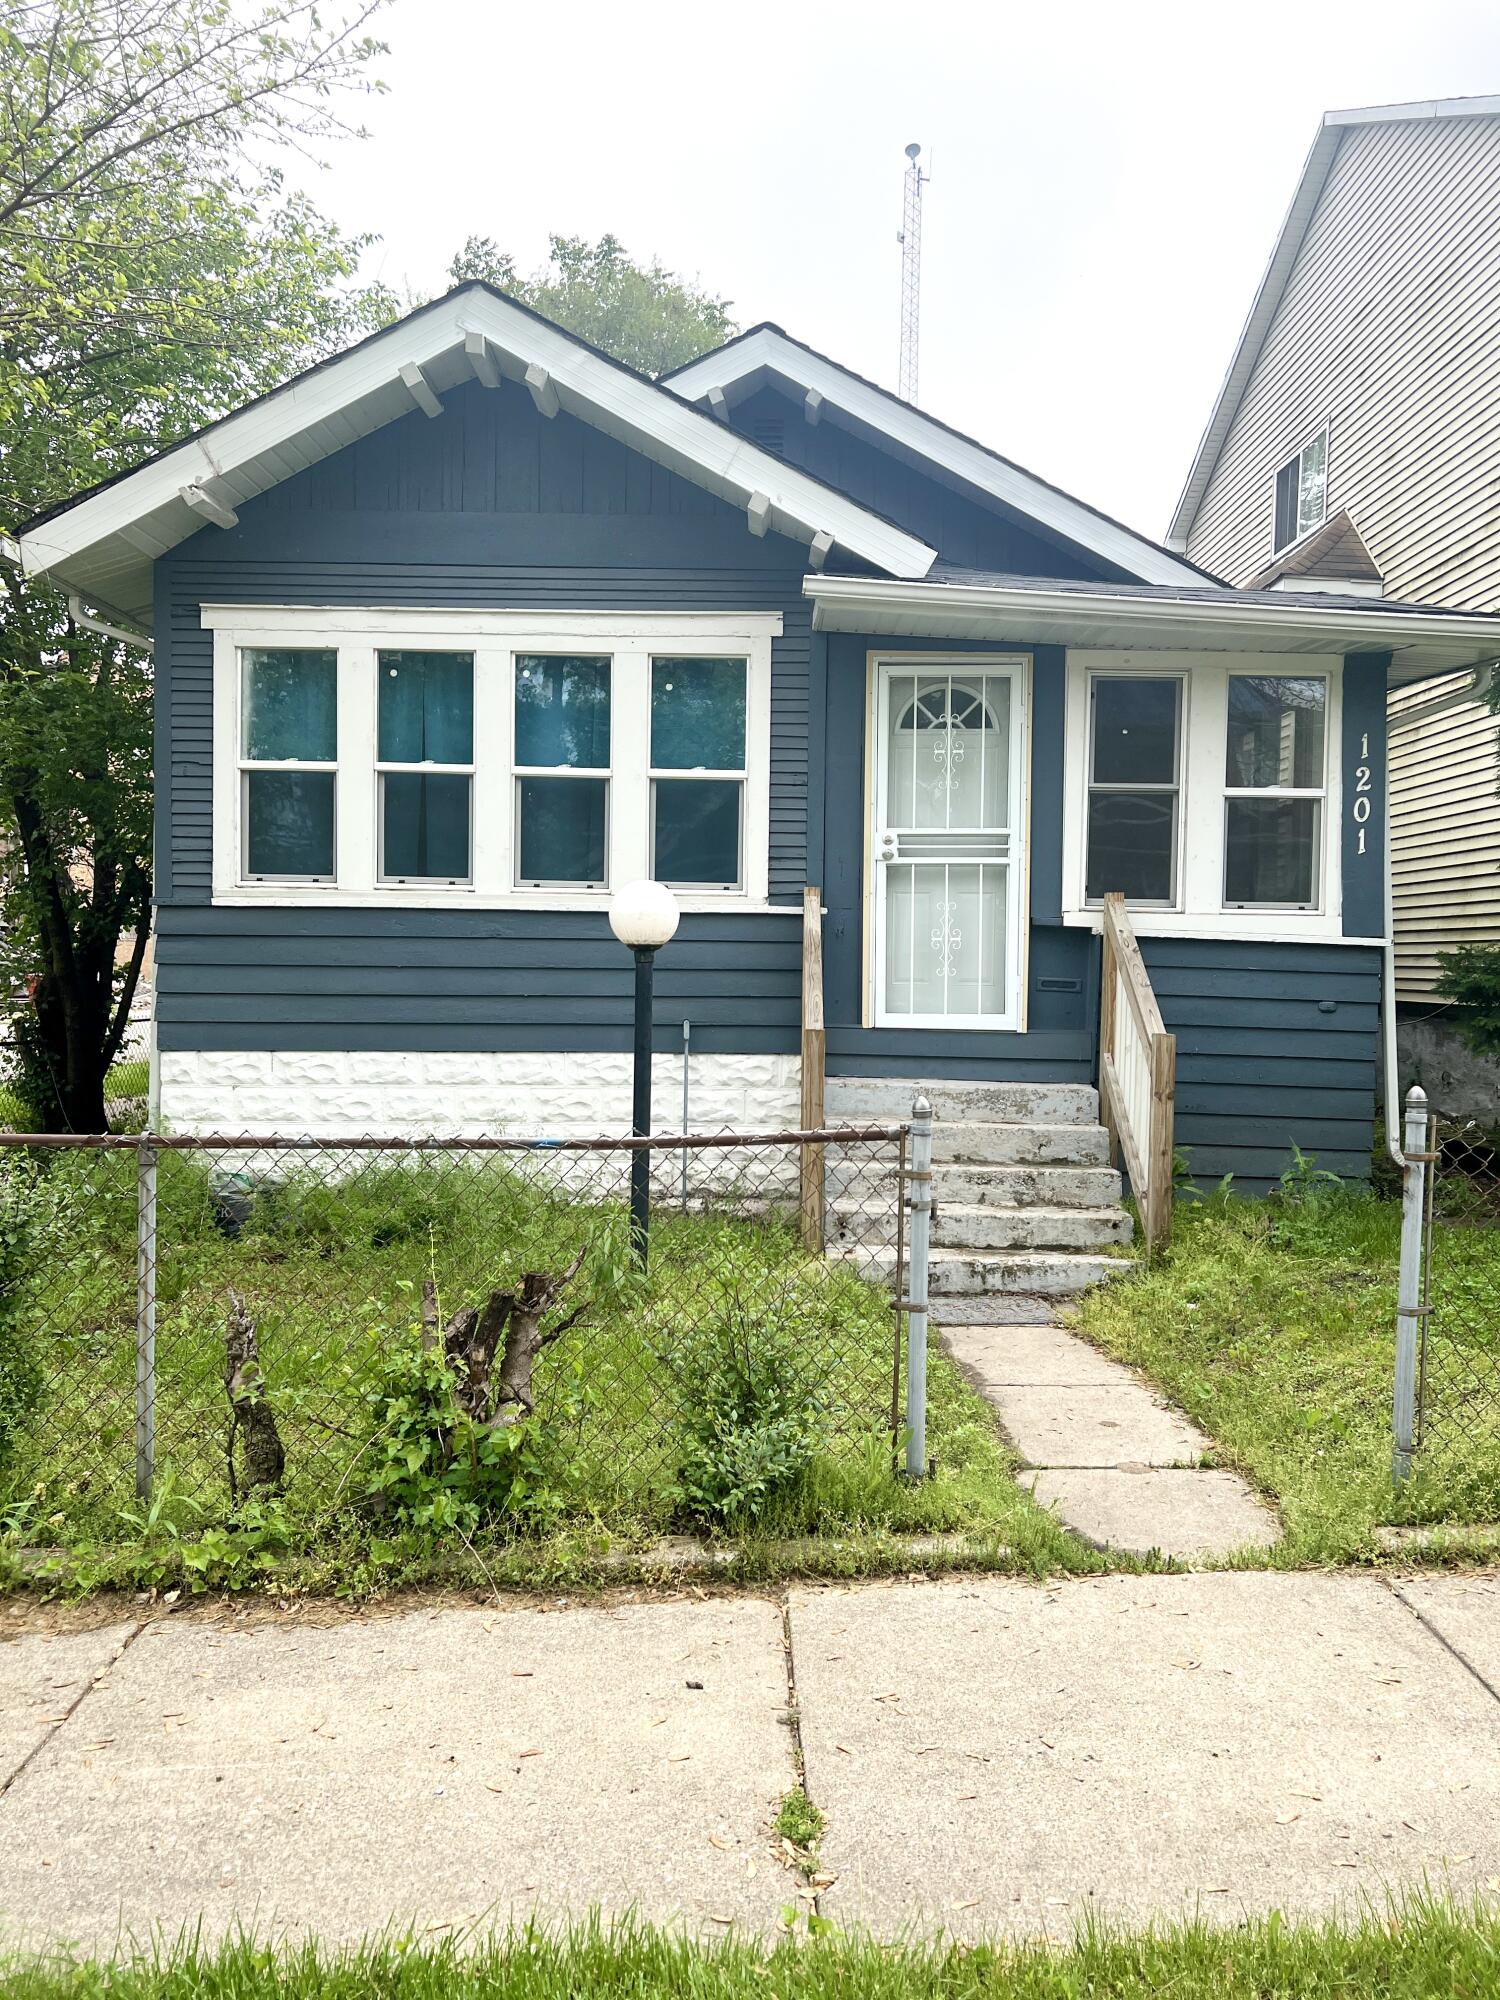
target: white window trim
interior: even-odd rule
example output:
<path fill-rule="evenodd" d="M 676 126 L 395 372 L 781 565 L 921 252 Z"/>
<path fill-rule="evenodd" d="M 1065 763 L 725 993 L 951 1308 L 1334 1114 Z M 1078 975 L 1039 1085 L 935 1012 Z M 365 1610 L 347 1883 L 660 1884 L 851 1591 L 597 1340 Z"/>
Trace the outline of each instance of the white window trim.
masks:
<path fill-rule="evenodd" d="M 213 633 L 213 902 L 230 905 L 596 910 L 606 907 L 614 888 L 648 873 L 650 662 L 653 651 L 743 656 L 748 662 L 742 889 L 678 891 L 684 911 L 769 910 L 771 646 L 783 627 L 780 613 L 569 612 L 223 605 L 203 605 L 200 622 Z M 614 661 L 611 728 L 610 887 L 589 890 L 514 888 L 513 660 L 517 653 L 572 650 L 610 654 Z M 425 648 L 474 653 L 473 881 L 465 884 L 380 883 L 377 878 L 376 657 L 379 651 Z M 242 647 L 301 647 L 338 649 L 338 776 L 336 786 L 335 881 L 247 883 L 242 874 L 239 657 Z"/>
<path fill-rule="evenodd" d="M 1178 834 L 1180 846 L 1177 908 L 1131 905 L 1132 925 L 1143 936 L 1257 939 L 1266 942 L 1342 942 L 1341 658 L 1325 656 L 1084 650 L 1068 650 L 1063 849 L 1063 922 L 1099 931 L 1103 914 L 1085 899 L 1089 682 L 1093 674 L 1184 675 L 1184 711 Z M 1325 745 L 1326 790 L 1319 861 L 1320 907 L 1310 910 L 1276 907 L 1226 908 L 1223 903 L 1228 681 L 1231 674 L 1327 678 L 1328 688 Z"/>
<path fill-rule="evenodd" d="M 1330 445 L 1329 424 L 1326 420 L 1309 433 L 1295 451 L 1279 461 L 1272 475 L 1271 488 L 1271 512 L 1270 555 L 1273 559 L 1285 556 L 1322 529 L 1328 518 L 1329 450 Z M 1322 509 L 1318 520 L 1306 529 L 1300 529 L 1287 543 L 1277 544 L 1277 494 L 1281 475 L 1289 465 L 1296 463 L 1298 467 L 1298 515 L 1300 523 L 1301 463 L 1306 451 L 1321 438 L 1323 445 L 1323 470 Z"/>

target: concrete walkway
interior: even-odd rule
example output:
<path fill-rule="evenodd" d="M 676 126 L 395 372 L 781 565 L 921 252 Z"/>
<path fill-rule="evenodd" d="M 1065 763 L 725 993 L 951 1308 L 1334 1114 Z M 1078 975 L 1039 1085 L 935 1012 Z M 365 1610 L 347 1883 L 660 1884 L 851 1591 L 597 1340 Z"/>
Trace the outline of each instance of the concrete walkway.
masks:
<path fill-rule="evenodd" d="M 1188 1561 L 1226 1556 L 1241 1548 L 1272 1546 L 1280 1536 L 1276 1518 L 1240 1476 L 1202 1464 L 1212 1441 L 1139 1377 L 1075 1335 L 1046 1324 L 957 1324 L 946 1316 L 941 1339 L 994 1408 L 1027 1469 L 1022 1482 L 1073 1531 L 1096 1546 L 1143 1555 L 1155 1553 Z"/>
<path fill-rule="evenodd" d="M 564 1606 L 238 1614 L 201 1608 L 83 1631 L 21 1630 L 0 1648 L 0 1936 L 108 1949 L 118 1937 L 202 1922 L 210 1937 L 235 1924 L 334 1940 L 409 1920 L 423 1931 L 629 1908 L 715 1935 L 732 1926 L 773 1933 L 783 1904 L 813 1892 L 779 1862 L 771 1821 L 804 1756 L 808 1792 L 827 1815 L 819 1908 L 837 1921 L 895 1933 L 1065 1932 L 1087 1910 L 1138 1922 L 1158 1913 L 1330 1912 L 1417 1882 L 1500 1896 L 1500 1581 L 1450 1573 L 1392 1587 L 1374 1576 L 1227 1573 L 1067 1580 L 1051 1588 L 1002 1578 L 791 1591 L 786 1604 L 748 1595 Z"/>

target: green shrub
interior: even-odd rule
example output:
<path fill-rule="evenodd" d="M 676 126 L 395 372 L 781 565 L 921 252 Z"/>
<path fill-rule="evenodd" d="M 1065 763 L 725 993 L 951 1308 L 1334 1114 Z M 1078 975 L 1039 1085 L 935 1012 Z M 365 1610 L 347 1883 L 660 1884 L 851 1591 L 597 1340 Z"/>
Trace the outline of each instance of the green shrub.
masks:
<path fill-rule="evenodd" d="M 1455 1003 L 1465 1011 L 1454 1019 L 1454 1026 L 1465 1043 L 1479 1055 L 1500 1056 L 1500 944 L 1464 945 L 1438 954 L 1437 990 L 1440 996 Z"/>
<path fill-rule="evenodd" d="M 716 1315 L 689 1330 L 678 1352 L 668 1357 L 679 1397 L 680 1442 L 673 1498 L 689 1518 L 714 1525 L 743 1526 L 753 1522 L 800 1480 L 823 1442 L 825 1419 L 821 1405 L 801 1380 L 815 1328 L 801 1324 L 786 1303 L 779 1312 L 758 1314 L 732 1299 Z"/>
<path fill-rule="evenodd" d="M 387 1346 L 377 1366 L 375 1383 L 367 1397 L 370 1417 L 369 1472 L 362 1490 L 369 1507 L 392 1525 L 465 1534 L 506 1519 L 536 1527 L 552 1524 L 566 1511 L 569 1489 L 562 1425 L 578 1413 L 581 1400 L 576 1374 L 566 1377 L 553 1394 L 549 1413 L 499 1427 L 476 1421 L 459 1404 L 454 1374 L 441 1345 L 426 1347 L 414 1329 Z"/>

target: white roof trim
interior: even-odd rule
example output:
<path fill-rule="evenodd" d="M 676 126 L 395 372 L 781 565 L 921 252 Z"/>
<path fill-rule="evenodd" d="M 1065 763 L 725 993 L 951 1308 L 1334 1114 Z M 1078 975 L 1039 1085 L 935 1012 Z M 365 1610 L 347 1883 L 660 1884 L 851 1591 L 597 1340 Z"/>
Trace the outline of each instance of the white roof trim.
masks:
<path fill-rule="evenodd" d="M 181 497 L 185 488 L 201 489 L 228 510 L 412 409 L 411 379 L 424 380 L 434 398 L 473 375 L 468 337 L 477 332 L 488 342 L 501 374 L 520 381 L 539 370 L 561 407 L 739 507 L 765 496 L 767 526 L 809 545 L 819 533 L 888 574 L 925 576 L 937 551 L 654 385 L 482 286 L 464 287 L 288 384 L 21 535 L 22 560 L 29 575 L 56 570 L 67 584 L 121 601 L 119 578 L 128 574 L 139 598 L 141 568 L 201 528 L 203 521 Z"/>
<path fill-rule="evenodd" d="M 1482 96 L 1336 110 L 1325 113 L 1306 159 L 1198 446 L 1165 539 L 1172 548 L 1185 548 L 1200 505 L 1266 337 L 1339 147 L 1344 127 L 1500 115 L 1500 96 Z"/>
<path fill-rule="evenodd" d="M 1138 645 L 1143 649 L 1339 654 L 1391 651 L 1393 683 L 1500 659 L 1500 617 L 1389 610 L 1373 599 L 1368 607 L 1248 604 L 1228 589 L 1218 599 L 1110 594 L 1107 587 L 1085 593 L 807 575 L 803 594 L 814 603 L 814 630 L 944 637 L 1004 638 L 1008 643 L 1050 643 L 1089 647 Z"/>
<path fill-rule="evenodd" d="M 663 385 L 691 403 L 723 391 L 765 369 L 808 397 L 816 395 L 818 415 L 840 411 L 966 483 L 1148 583 L 1203 583 L 1209 579 L 1183 559 L 942 425 L 907 403 L 805 348 L 774 328 L 758 329 L 670 375 Z"/>

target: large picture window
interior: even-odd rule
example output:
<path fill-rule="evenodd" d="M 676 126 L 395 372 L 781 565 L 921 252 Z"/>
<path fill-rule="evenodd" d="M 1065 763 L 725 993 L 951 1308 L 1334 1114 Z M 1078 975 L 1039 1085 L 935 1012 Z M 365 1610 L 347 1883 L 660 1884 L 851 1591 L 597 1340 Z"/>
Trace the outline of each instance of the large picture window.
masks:
<path fill-rule="evenodd" d="M 1182 681 L 1175 676 L 1097 675 L 1092 678 L 1086 859 L 1086 900 L 1098 904 L 1108 892 L 1123 893 L 1132 903 L 1170 907 L 1177 901 L 1182 721 Z"/>
<path fill-rule="evenodd" d="M 771 645 L 782 624 L 777 613 L 439 612 L 204 606 L 202 622 L 214 632 L 214 898 L 320 900 L 593 907 L 623 883 L 650 874 L 672 884 L 687 908 L 769 901 Z"/>
<path fill-rule="evenodd" d="M 1229 908 L 1268 906 L 1307 910 L 1318 906 L 1325 787 L 1327 683 L 1323 677 L 1234 674 L 1228 680 L 1225 788 L 1224 901 Z"/>

